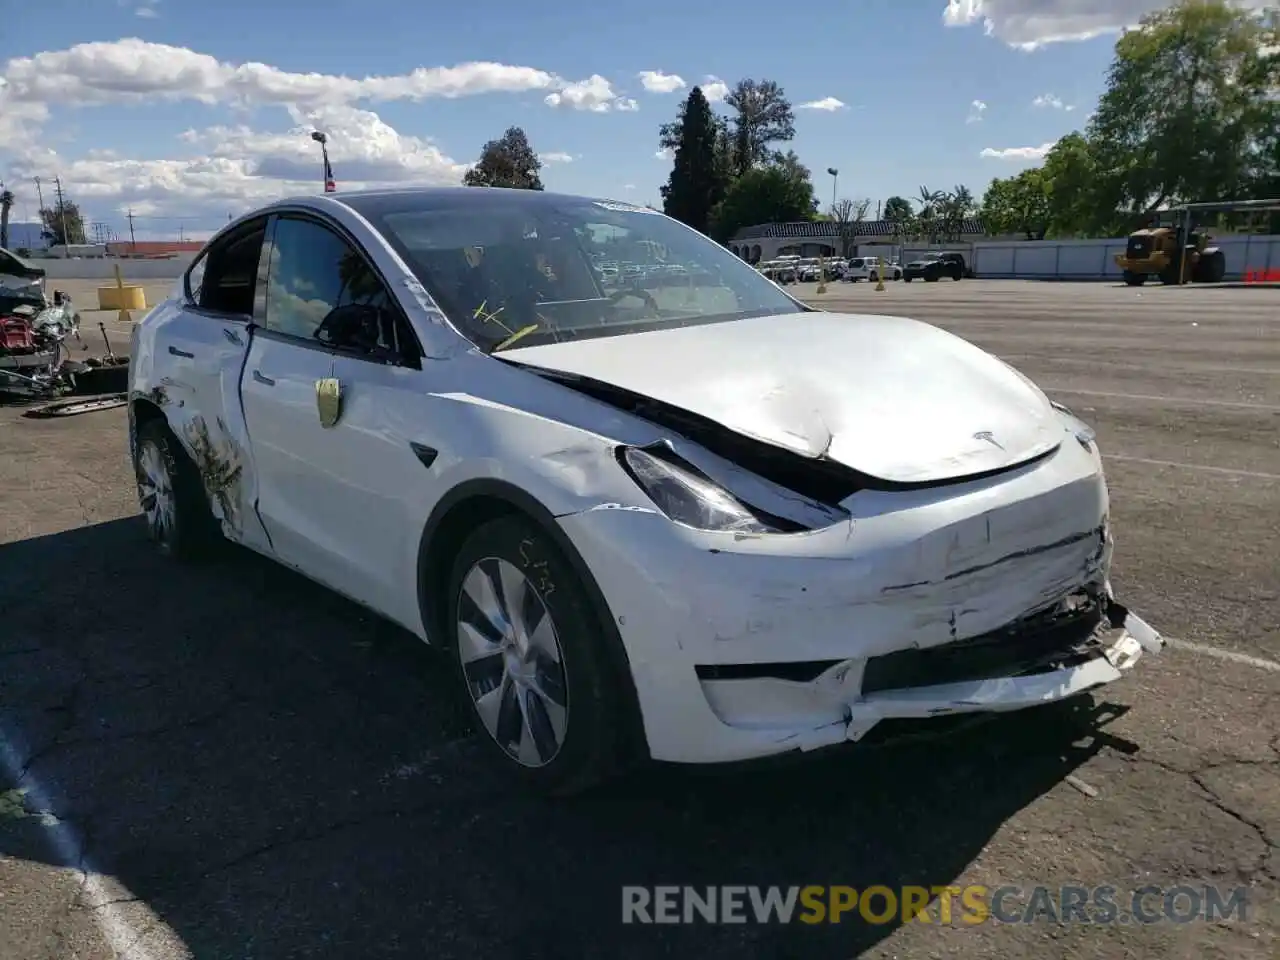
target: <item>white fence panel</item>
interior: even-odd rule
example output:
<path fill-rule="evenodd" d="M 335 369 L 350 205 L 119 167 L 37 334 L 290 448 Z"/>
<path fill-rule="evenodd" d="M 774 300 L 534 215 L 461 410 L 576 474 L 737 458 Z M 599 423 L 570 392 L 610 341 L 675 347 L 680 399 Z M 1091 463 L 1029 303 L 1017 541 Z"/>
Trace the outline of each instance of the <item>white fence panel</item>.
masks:
<path fill-rule="evenodd" d="M 44 269 L 49 281 L 74 279 L 79 280 L 115 280 L 115 267 L 119 265 L 125 283 L 142 283 L 159 280 L 172 280 L 181 277 L 193 259 L 192 255 L 160 260 L 118 259 L 62 259 L 58 258 L 32 259 L 32 263 Z"/>
<path fill-rule="evenodd" d="M 1086 239 L 1051 241 L 981 241 L 974 244 L 972 264 L 975 274 L 981 278 L 1041 279 L 1050 280 L 1119 280 L 1120 272 L 1113 259 L 1125 249 L 1125 239 Z M 1226 279 L 1232 281 L 1245 280 L 1252 274 L 1261 279 L 1269 275 L 1274 283 L 1275 271 L 1280 270 L 1280 236 L 1247 235 L 1215 237 L 1212 243 L 1221 248 L 1226 258 Z"/>

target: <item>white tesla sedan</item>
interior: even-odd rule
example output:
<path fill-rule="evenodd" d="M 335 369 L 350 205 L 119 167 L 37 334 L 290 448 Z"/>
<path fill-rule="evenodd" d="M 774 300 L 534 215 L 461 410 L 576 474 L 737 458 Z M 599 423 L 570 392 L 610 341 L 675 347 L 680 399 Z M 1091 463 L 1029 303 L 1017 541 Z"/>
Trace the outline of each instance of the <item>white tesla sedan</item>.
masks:
<path fill-rule="evenodd" d="M 137 325 L 132 338 L 130 444 L 149 533 L 166 554 L 191 557 L 223 535 L 340 592 L 456 655 L 459 681 L 498 759 L 539 787 L 562 791 L 583 787 L 636 755 L 684 763 L 726 762 L 859 740 L 881 720 L 1028 708 L 1114 682 L 1162 638 L 1111 596 L 1108 493 L 1092 431 L 1005 363 L 950 333 L 906 318 L 826 313 L 806 306 L 708 238 L 647 207 L 528 191 L 452 188 L 306 197 L 270 205 L 229 225 L 208 243 L 174 294 Z"/>

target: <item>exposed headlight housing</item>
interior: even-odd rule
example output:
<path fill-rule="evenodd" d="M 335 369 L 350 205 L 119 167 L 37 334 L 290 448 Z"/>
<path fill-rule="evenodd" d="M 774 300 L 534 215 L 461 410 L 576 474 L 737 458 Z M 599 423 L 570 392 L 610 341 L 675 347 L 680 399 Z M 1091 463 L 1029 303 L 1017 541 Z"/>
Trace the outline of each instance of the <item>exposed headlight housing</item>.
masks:
<path fill-rule="evenodd" d="M 717 484 L 672 454 L 660 456 L 650 450 L 634 447 L 624 447 L 620 453 L 620 460 L 630 475 L 663 514 L 673 521 L 700 530 L 716 532 L 753 533 L 773 533 L 790 532 L 801 527 L 784 520 L 760 515 Z"/>
<path fill-rule="evenodd" d="M 1059 412 L 1067 420 L 1077 440 L 1088 450 L 1094 450 L 1096 435 L 1094 429 L 1077 416 L 1066 406 L 1055 401 L 1050 401 L 1053 408 Z"/>

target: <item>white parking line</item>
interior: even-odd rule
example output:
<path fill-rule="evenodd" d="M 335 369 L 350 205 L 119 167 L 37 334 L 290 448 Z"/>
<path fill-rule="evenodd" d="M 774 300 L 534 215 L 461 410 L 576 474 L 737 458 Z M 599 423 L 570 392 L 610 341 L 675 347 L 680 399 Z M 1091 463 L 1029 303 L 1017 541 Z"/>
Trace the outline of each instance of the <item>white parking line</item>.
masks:
<path fill-rule="evenodd" d="M 1062 393 L 1066 394 L 1173 404 L 1228 407 L 1280 413 L 1280 405 L 1265 404 L 1252 402 L 1193 398 L 1119 393 L 1072 388 L 1055 385 L 1042 385 L 1041 388 L 1048 393 Z"/>
<path fill-rule="evenodd" d="M 1164 637 L 1166 645 L 1193 653 L 1248 666 L 1268 672 L 1280 673 L 1280 662 L 1275 661 L 1214 646 L 1170 637 Z"/>
<path fill-rule="evenodd" d="M 1034 361 L 1039 363 L 1094 367 L 1111 367 L 1128 370 L 1154 371 L 1173 374 L 1227 373 L 1235 375 L 1280 376 L 1280 368 L 1262 368 L 1231 365 L 1187 365 L 1185 361 L 1162 364 L 1158 363 L 1108 360 L 1087 356 L 1076 357 L 1035 354 L 1001 352 L 999 356 L 1007 361 Z"/>
<path fill-rule="evenodd" d="M 1255 479 L 1274 480 L 1280 481 L 1280 474 L 1174 461 L 1104 453 L 1103 459 L 1137 463 L 1154 466 L 1194 470 L 1230 476 L 1246 477 Z"/>
<path fill-rule="evenodd" d="M 12 739 L 0 731 L 0 764 L 11 781 L 24 792 L 26 807 L 46 813 L 41 819 L 58 865 L 83 875 L 80 900 L 100 931 L 116 960 L 178 960 L 192 957 L 188 950 L 175 946 L 182 943 L 178 935 L 115 879 L 97 872 L 87 859 L 82 841 L 71 825 L 48 814 L 52 809 L 47 792 L 29 773 L 21 783 L 17 782 L 22 772 L 21 756 Z M 162 956 L 142 943 L 144 937 L 175 945 L 174 949 L 166 949 Z M 125 916 L 124 908 L 134 915 L 132 920 Z"/>

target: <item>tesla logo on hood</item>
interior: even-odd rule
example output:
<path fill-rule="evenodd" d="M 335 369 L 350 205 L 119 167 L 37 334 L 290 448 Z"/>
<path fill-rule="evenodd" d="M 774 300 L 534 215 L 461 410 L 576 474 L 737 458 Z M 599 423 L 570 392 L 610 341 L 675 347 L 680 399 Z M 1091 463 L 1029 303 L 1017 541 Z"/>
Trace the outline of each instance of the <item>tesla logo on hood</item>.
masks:
<path fill-rule="evenodd" d="M 1006 449 L 994 437 L 994 435 L 989 431 L 980 431 L 972 435 L 974 439 L 985 441 L 993 445 L 1002 450 Z"/>

